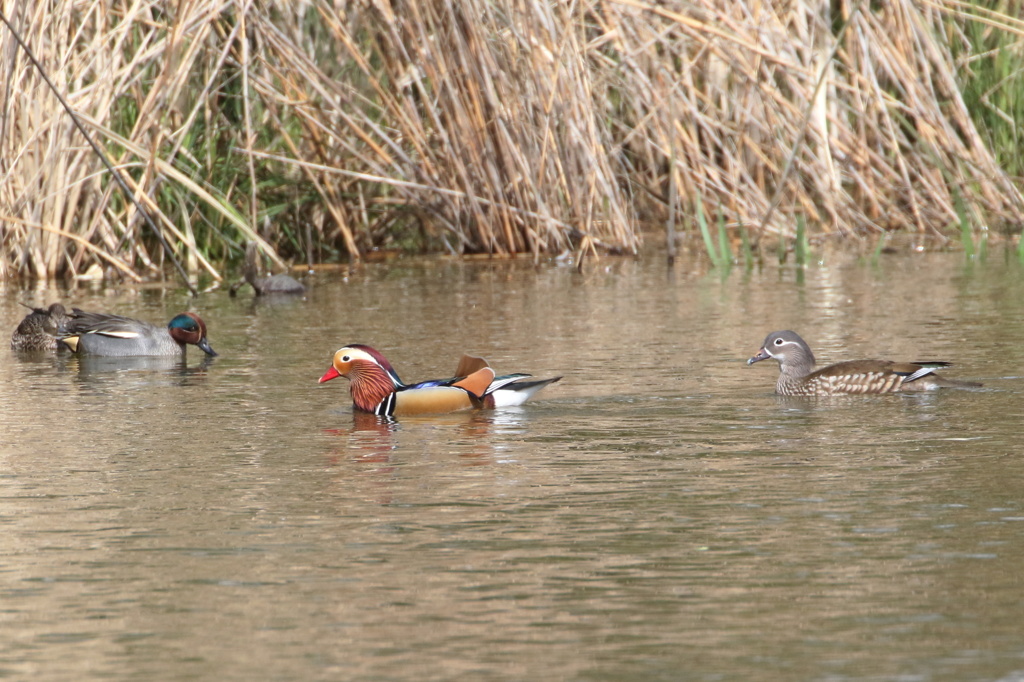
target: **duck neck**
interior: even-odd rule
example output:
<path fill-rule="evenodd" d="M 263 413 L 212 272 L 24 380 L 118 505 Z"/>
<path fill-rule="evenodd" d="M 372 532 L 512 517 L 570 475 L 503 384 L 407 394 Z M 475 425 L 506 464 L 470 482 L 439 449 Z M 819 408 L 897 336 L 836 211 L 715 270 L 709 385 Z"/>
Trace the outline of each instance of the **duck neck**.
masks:
<path fill-rule="evenodd" d="M 380 367 L 373 366 L 353 370 L 350 374 L 350 391 L 354 405 L 357 409 L 367 412 L 374 412 L 377 406 L 399 387 L 389 374 Z"/>
<path fill-rule="evenodd" d="M 780 380 L 784 377 L 791 379 L 800 379 L 812 373 L 815 368 L 815 359 L 811 351 L 807 351 L 789 355 L 779 361 L 781 375 Z"/>

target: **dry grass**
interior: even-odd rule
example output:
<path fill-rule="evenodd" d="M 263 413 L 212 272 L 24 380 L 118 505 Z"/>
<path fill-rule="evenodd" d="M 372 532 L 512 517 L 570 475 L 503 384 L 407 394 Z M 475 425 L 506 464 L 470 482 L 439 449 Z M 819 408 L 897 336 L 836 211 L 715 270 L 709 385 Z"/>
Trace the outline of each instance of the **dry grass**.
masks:
<path fill-rule="evenodd" d="M 265 250 L 303 259 L 356 258 L 374 248 L 496 253 L 636 252 L 644 227 L 692 216 L 698 201 L 752 234 L 794 235 L 797 215 L 815 232 L 856 235 L 890 230 L 957 235 L 959 200 L 976 227 L 1023 225 L 1024 203 L 1017 185 L 995 161 L 960 93 L 966 26 L 980 22 L 1011 37 L 1023 33 L 1012 8 L 971 18 L 960 2 L 734 3 L 723 0 L 530 3 L 517 1 L 291 2 L 113 0 L 103 5 L 76 0 L 35 3 L 0 0 L 0 5 L 109 156 L 126 175 L 189 271 L 216 277 L 243 240 L 259 239 Z M 75 274 L 96 261 L 127 278 L 162 273 L 164 257 L 130 202 L 126 201 L 5 28 L 0 30 L 4 84 L 0 94 L 0 276 Z"/>

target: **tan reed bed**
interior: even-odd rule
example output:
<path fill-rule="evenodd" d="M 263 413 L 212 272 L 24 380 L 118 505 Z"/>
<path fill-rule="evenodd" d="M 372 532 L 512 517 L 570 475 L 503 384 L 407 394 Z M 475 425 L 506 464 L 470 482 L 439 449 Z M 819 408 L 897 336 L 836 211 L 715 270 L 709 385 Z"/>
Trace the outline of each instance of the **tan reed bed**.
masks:
<path fill-rule="evenodd" d="M 189 270 L 217 277 L 242 240 L 261 237 L 265 250 L 304 260 L 356 258 L 374 248 L 504 254 L 635 253 L 646 228 L 694 229 L 695 206 L 724 214 L 727 228 L 791 238 L 802 215 L 811 234 L 869 234 L 889 230 L 942 235 L 959 233 L 958 201 L 976 229 L 1022 223 L 1024 206 L 1019 189 L 996 161 L 963 102 L 951 42 L 964 51 L 964 25 L 979 21 L 1009 35 L 1022 31 L 1010 10 L 969 17 L 975 10 L 958 2 L 738 3 L 725 1 L 530 3 L 508 0 L 377 2 L 156 2 L 112 0 L 103 7 L 79 0 L 34 3 L 0 0 L 2 7 L 101 145 L 126 174 Z M 162 273 L 163 255 L 130 203 L 120 196 L 53 96 L 2 28 L 0 172 L 0 275 L 48 276 L 78 273 L 94 262 L 131 279 Z"/>
<path fill-rule="evenodd" d="M 232 201 L 233 188 L 216 184 L 230 175 L 216 177 L 215 145 L 227 148 L 236 140 L 223 137 L 229 129 L 211 98 L 211 91 L 228 77 L 218 70 L 227 64 L 225 49 L 232 41 L 217 33 L 226 27 L 211 3 L 181 4 L 187 11 L 168 25 L 163 3 L 110 2 L 110 8 L 85 2 L 25 3 L 5 0 L 2 9 L 91 134 L 126 179 L 191 272 L 221 276 L 207 255 L 211 244 L 197 243 L 197 232 L 224 234 L 229 228 L 234 238 L 261 240 Z M 3 134 L 0 138 L 0 218 L 4 231 L 0 263 L 0 276 L 23 275 L 38 277 L 81 273 L 95 261 L 114 273 L 136 280 L 163 272 L 164 255 L 131 203 L 122 195 L 37 70 L 13 42 L 9 29 L 1 28 L 4 88 L 0 97 Z M 216 137 L 195 142 L 204 132 Z"/>

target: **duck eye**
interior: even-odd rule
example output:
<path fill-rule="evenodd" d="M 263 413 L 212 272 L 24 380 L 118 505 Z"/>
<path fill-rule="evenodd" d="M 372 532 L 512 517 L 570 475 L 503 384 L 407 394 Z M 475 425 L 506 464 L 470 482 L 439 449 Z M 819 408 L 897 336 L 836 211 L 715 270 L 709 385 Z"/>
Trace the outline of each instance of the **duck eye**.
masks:
<path fill-rule="evenodd" d="M 776 346 L 779 346 L 783 345 L 783 341 L 781 338 L 777 338 L 774 342 Z"/>
<path fill-rule="evenodd" d="M 346 355 L 341 358 L 342 362 L 349 362 L 351 361 L 351 357 L 348 355 Z"/>

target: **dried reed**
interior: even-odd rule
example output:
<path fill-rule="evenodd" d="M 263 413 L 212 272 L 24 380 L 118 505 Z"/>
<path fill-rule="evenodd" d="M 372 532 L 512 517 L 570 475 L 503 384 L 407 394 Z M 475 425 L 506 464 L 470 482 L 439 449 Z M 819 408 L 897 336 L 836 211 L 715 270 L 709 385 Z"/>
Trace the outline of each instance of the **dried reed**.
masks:
<path fill-rule="evenodd" d="M 985 11 L 956 1 L 735 3 L 722 0 L 529 3 L 518 0 L 410 0 L 406 3 L 195 0 L 191 2 L 50 0 L 40 3 L 0 0 L 0 6 L 131 185 L 191 273 L 216 277 L 244 240 L 255 239 L 267 253 L 316 259 L 356 258 L 374 248 L 494 253 L 637 252 L 644 226 L 677 225 L 694 234 L 698 205 L 718 207 L 738 235 L 795 237 L 799 216 L 810 234 L 873 234 L 893 229 L 954 237 L 967 220 L 974 230 L 1024 224 L 1024 199 L 991 144 L 1011 144 L 1013 94 L 1021 91 L 1013 60 L 983 61 L 974 49 L 1013 51 L 1024 29 L 1014 5 Z M 46 277 L 79 273 L 96 260 L 129 277 L 159 276 L 163 255 L 32 67 L 3 30 L 0 105 L 0 276 Z M 734 258 L 720 223 L 717 246 L 705 231 L 717 259 Z"/>

